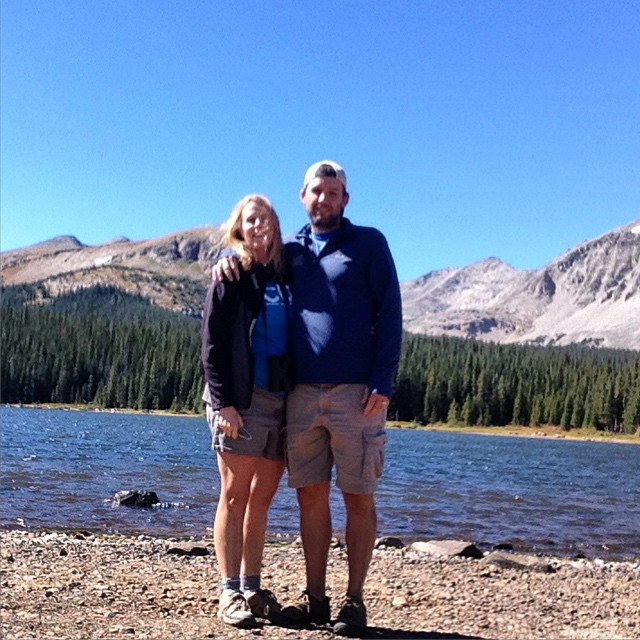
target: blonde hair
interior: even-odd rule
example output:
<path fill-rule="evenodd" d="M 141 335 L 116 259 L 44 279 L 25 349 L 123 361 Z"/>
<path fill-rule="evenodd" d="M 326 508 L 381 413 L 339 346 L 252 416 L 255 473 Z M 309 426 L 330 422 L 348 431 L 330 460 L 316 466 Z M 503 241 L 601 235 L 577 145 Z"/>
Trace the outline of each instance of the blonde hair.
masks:
<path fill-rule="evenodd" d="M 253 257 L 250 248 L 246 245 L 242 230 L 242 214 L 245 207 L 251 203 L 255 203 L 263 207 L 269 212 L 274 232 L 273 241 L 268 250 L 268 264 L 274 267 L 278 274 L 282 274 L 284 268 L 283 249 L 279 220 L 274 208 L 267 197 L 259 194 L 249 194 L 244 197 L 234 206 L 228 219 L 222 226 L 222 232 L 221 245 L 232 250 L 238 257 L 243 267 L 247 269 L 252 265 Z"/>

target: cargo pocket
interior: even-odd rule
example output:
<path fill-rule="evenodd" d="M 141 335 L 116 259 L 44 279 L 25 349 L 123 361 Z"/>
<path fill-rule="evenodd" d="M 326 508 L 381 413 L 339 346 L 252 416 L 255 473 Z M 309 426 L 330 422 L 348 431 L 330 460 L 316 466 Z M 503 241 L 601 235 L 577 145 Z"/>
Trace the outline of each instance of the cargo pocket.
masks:
<path fill-rule="evenodd" d="M 364 449 L 362 473 L 362 478 L 368 481 L 376 481 L 382 476 L 384 464 L 384 451 L 387 438 L 386 431 L 383 430 L 375 432 L 363 434 L 364 444 Z"/>

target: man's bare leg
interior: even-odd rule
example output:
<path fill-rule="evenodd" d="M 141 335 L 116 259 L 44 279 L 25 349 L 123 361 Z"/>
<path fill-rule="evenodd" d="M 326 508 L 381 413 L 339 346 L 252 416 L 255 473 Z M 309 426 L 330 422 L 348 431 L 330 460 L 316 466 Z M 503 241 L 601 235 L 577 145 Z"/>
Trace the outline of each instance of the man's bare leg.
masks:
<path fill-rule="evenodd" d="M 372 555 L 377 529 L 377 518 L 373 494 L 361 494 L 343 493 L 347 516 L 346 537 L 349 577 L 346 595 L 352 598 L 358 602 L 362 602 L 365 582 Z"/>
<path fill-rule="evenodd" d="M 330 486 L 328 482 L 296 489 L 300 511 L 300 527 L 306 567 L 307 592 L 320 601 L 325 597 L 326 587 L 326 579 L 328 555 L 332 532 L 331 516 L 329 504 L 329 496 Z"/>

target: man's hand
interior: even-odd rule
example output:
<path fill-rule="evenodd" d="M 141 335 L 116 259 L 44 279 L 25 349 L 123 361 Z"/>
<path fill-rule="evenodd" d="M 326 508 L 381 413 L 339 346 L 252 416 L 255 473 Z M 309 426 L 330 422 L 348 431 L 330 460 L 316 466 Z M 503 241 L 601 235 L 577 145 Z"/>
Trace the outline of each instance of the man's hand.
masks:
<path fill-rule="evenodd" d="M 363 415 L 370 417 L 374 416 L 386 410 L 389 404 L 389 398 L 379 393 L 375 390 L 369 394 L 368 390 L 367 390 L 363 399 L 364 408 Z"/>
<path fill-rule="evenodd" d="M 220 410 L 217 415 L 217 423 L 220 428 L 225 434 L 227 436 L 237 440 L 240 429 L 243 427 L 243 419 L 237 411 L 232 405 L 231 407 L 225 407 Z"/>
<path fill-rule="evenodd" d="M 216 283 L 223 282 L 225 279 L 229 281 L 237 281 L 240 276 L 239 262 L 237 257 L 233 256 L 227 256 L 219 259 L 212 268 L 212 281 Z"/>

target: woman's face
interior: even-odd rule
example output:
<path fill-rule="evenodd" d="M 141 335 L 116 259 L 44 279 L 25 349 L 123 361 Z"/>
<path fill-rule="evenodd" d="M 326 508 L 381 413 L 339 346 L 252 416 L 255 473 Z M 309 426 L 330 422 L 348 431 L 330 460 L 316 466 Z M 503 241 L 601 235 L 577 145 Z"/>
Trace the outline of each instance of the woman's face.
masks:
<path fill-rule="evenodd" d="M 249 202 L 243 209 L 241 230 L 246 246 L 252 250 L 268 250 L 273 241 L 274 233 L 274 226 L 272 223 L 272 215 L 270 210 L 262 204 L 257 202 Z"/>

